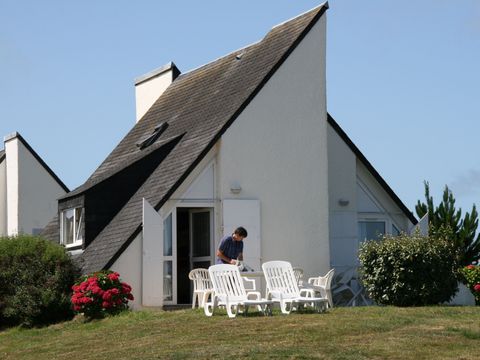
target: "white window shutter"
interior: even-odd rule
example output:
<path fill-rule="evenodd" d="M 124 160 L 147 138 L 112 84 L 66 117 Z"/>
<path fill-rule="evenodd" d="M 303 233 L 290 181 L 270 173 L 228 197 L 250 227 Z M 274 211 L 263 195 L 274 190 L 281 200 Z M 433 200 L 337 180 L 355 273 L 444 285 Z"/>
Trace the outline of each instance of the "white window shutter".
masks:
<path fill-rule="evenodd" d="M 142 267 L 142 306 L 163 306 L 163 220 L 155 209 L 150 205 L 146 199 L 143 199 L 143 224 Z"/>

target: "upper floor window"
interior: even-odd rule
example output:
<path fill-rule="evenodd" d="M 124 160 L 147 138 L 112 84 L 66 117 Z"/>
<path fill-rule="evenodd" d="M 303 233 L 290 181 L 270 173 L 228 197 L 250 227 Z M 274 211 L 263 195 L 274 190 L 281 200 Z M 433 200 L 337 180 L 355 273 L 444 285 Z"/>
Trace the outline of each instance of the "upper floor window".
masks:
<path fill-rule="evenodd" d="M 69 209 L 62 211 L 61 216 L 61 227 L 60 225 L 61 243 L 68 247 L 82 245 L 83 237 L 83 225 L 84 209 L 80 207 Z"/>
<path fill-rule="evenodd" d="M 386 221 L 358 221 L 358 238 L 360 242 L 367 240 L 380 240 L 385 233 L 386 229 Z"/>

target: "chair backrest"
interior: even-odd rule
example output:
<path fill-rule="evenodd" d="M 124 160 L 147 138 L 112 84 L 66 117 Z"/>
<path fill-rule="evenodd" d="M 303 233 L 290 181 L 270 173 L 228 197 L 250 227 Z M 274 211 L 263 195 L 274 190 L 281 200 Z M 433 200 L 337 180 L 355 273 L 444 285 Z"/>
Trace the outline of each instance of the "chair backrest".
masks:
<path fill-rule="evenodd" d="M 321 287 L 327 290 L 330 290 L 331 288 L 331 284 L 336 270 L 332 269 L 330 270 L 329 270 L 325 276 L 320 276 L 316 278 L 315 279 L 313 283 L 314 287 L 315 286 Z"/>
<path fill-rule="evenodd" d="M 293 269 L 290 263 L 286 261 L 270 261 L 262 264 L 262 267 L 264 274 L 268 291 L 273 294 L 276 293 L 281 293 L 283 298 L 288 298 L 299 297 L 300 293 Z"/>
<path fill-rule="evenodd" d="M 231 301 L 246 300 L 247 296 L 240 273 L 236 265 L 223 264 L 211 265 L 208 270 L 212 283 L 215 296 L 219 298 L 220 301 L 225 301 L 227 297 Z"/>
<path fill-rule="evenodd" d="M 298 267 L 293 267 L 293 271 L 298 285 L 301 285 L 303 281 L 303 277 L 304 273 L 303 269 Z"/>
<path fill-rule="evenodd" d="M 212 282 L 211 282 L 208 270 L 206 269 L 201 268 L 197 268 L 190 271 L 189 275 L 189 279 L 193 281 L 194 289 L 192 290 L 197 291 L 212 290 L 213 288 Z"/>

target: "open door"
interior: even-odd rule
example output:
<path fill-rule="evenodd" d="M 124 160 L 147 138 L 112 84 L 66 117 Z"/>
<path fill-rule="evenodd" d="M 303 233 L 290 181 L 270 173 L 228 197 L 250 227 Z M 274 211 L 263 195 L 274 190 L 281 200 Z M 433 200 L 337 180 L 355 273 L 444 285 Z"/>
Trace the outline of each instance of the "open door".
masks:
<path fill-rule="evenodd" d="M 192 209 L 189 211 L 190 233 L 190 269 L 201 268 L 207 268 L 211 265 L 212 255 L 213 233 L 213 210 L 208 208 L 206 209 Z"/>
<path fill-rule="evenodd" d="M 164 279 L 163 272 L 164 263 L 163 262 L 163 234 L 164 228 L 162 219 L 156 210 L 150 205 L 146 199 L 143 199 L 143 226 L 142 233 L 143 237 L 142 248 L 142 306 L 163 306 L 164 286 L 161 279 Z"/>

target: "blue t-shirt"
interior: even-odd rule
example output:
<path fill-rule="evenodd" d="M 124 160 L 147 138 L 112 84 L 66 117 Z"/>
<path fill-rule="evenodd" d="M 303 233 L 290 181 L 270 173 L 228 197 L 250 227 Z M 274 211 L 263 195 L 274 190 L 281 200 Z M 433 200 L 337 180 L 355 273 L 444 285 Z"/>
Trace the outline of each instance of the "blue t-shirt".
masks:
<path fill-rule="evenodd" d="M 226 236 L 221 239 L 219 249 L 224 255 L 231 259 L 237 259 L 239 255 L 239 254 L 243 252 L 243 241 L 237 241 L 233 240 L 232 236 Z M 219 258 L 218 257 L 216 262 L 217 264 L 228 263 Z"/>

